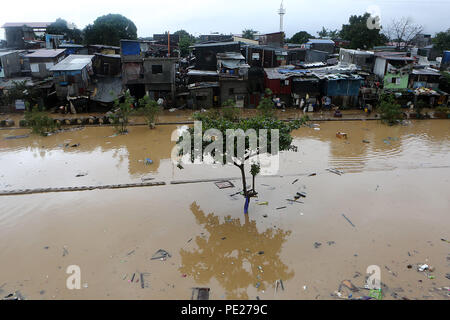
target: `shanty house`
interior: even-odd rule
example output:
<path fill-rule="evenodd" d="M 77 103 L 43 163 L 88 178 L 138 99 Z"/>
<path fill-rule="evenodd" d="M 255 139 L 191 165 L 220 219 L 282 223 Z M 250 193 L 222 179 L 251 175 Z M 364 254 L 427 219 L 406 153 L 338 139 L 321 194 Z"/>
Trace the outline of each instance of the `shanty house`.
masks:
<path fill-rule="evenodd" d="M 18 75 L 20 75 L 21 71 L 20 51 L 3 51 L 5 52 L 0 51 L 0 78 L 9 78 Z"/>
<path fill-rule="evenodd" d="M 1 27 L 5 29 L 5 36 L 8 48 L 22 49 L 26 48 L 27 42 L 32 42 L 38 39 L 39 37 L 44 35 L 47 28 L 51 23 L 47 22 L 21 22 L 17 23 L 6 23 Z"/>
<path fill-rule="evenodd" d="M 93 74 L 92 61 L 95 56 L 93 55 L 70 55 L 57 64 L 50 68 L 50 70 L 53 74 L 53 82 L 54 80 L 57 95 L 60 100 L 64 100 L 69 97 L 87 96 L 89 86 L 91 83 L 91 77 Z"/>
<path fill-rule="evenodd" d="M 91 100 L 99 103 L 105 105 L 109 104 L 121 96 L 123 90 L 121 60 L 121 56 L 117 54 L 104 54 L 96 53 L 93 62 L 93 68 L 94 76 L 92 80 L 93 86 L 93 90 L 91 96 L 90 95 Z"/>
<path fill-rule="evenodd" d="M 191 47 L 195 56 L 195 69 L 200 70 L 208 70 L 212 71 L 217 70 L 217 54 L 220 53 L 231 52 L 235 52 L 240 53 L 240 42 L 220 42 L 218 43 L 211 43 L 197 44 Z"/>
<path fill-rule="evenodd" d="M 306 43 L 305 47 L 308 49 L 314 50 L 323 51 L 330 53 L 334 53 L 335 47 L 335 43 L 333 40 L 325 39 L 311 39 Z"/>
<path fill-rule="evenodd" d="M 375 64 L 375 56 L 374 52 L 357 50 L 348 49 L 340 48 L 339 59 L 341 63 L 354 64 L 363 70 L 363 71 L 372 72 Z"/>
<path fill-rule="evenodd" d="M 166 98 L 170 98 L 174 103 L 175 95 L 176 65 L 179 59 L 177 58 L 153 57 L 152 52 L 151 44 L 146 41 L 121 40 L 121 48 L 122 70 L 123 82 L 130 90 L 132 95 L 139 98 L 148 93 L 153 99 Z"/>
<path fill-rule="evenodd" d="M 436 70 L 429 68 L 423 68 L 421 69 L 414 69 L 411 73 L 409 79 L 409 88 L 415 89 L 423 87 L 425 88 L 438 89 L 439 85 L 439 80 L 441 76 L 440 72 Z"/>
<path fill-rule="evenodd" d="M 221 104 L 230 99 L 235 102 L 237 107 L 244 107 L 248 102 L 248 92 L 247 87 L 248 71 L 250 67 L 245 61 L 245 57 L 240 53 L 234 52 L 217 53 L 217 68 L 219 77 L 221 92 Z"/>
<path fill-rule="evenodd" d="M 65 49 L 39 49 L 30 54 L 24 56 L 29 60 L 31 72 L 32 77 L 41 78 L 45 78 L 51 75 L 50 68 L 64 59 L 65 55 Z"/>
<path fill-rule="evenodd" d="M 412 58 L 404 56 L 404 54 L 400 53 L 384 52 L 380 52 L 375 54 L 376 57 L 374 69 L 374 73 L 382 80 L 384 85 L 384 89 L 398 90 L 407 89 L 408 85 L 409 74 L 413 67 L 413 62 L 416 61 Z"/>

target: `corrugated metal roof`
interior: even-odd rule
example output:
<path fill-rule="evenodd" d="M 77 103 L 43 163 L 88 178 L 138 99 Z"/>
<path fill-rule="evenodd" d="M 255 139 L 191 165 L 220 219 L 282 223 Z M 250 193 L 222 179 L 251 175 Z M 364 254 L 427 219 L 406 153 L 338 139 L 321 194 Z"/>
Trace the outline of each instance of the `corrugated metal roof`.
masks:
<path fill-rule="evenodd" d="M 332 40 L 326 39 L 308 39 L 310 40 L 306 43 L 309 44 L 313 44 L 311 43 L 318 44 L 334 44 L 336 43 Z"/>
<path fill-rule="evenodd" d="M 212 43 L 196 44 L 190 47 L 196 48 L 207 47 L 221 46 L 232 45 L 239 45 L 239 42 L 216 42 Z"/>
<path fill-rule="evenodd" d="M 241 53 L 237 52 L 226 52 L 224 53 L 217 53 L 217 57 L 218 59 L 229 60 L 245 60 L 245 58 Z"/>
<path fill-rule="evenodd" d="M 218 76 L 218 72 L 216 71 L 197 70 L 193 69 L 188 71 L 188 76 Z"/>
<path fill-rule="evenodd" d="M 439 71 L 427 68 L 425 69 L 414 69 L 412 72 L 412 74 L 417 75 L 424 75 L 439 76 L 441 75 Z"/>
<path fill-rule="evenodd" d="M 92 55 L 70 55 L 57 64 L 50 68 L 50 71 L 72 71 L 81 70 L 92 62 L 92 59 L 96 56 Z"/>
<path fill-rule="evenodd" d="M 15 22 L 11 23 L 6 23 L 1 27 L 3 28 L 14 27 L 18 27 L 27 26 L 33 28 L 46 28 L 51 24 L 53 24 L 50 22 Z"/>
<path fill-rule="evenodd" d="M 25 57 L 30 58 L 53 58 L 58 56 L 64 53 L 65 51 L 65 49 L 39 49 L 34 52 L 25 56 Z"/>
<path fill-rule="evenodd" d="M 0 51 L 0 57 L 3 56 L 4 56 L 15 53 L 20 52 L 17 50 L 14 50 L 10 51 Z"/>
<path fill-rule="evenodd" d="M 64 43 L 59 45 L 60 48 L 83 48 L 85 47 L 84 45 L 76 44 L 68 43 Z"/>

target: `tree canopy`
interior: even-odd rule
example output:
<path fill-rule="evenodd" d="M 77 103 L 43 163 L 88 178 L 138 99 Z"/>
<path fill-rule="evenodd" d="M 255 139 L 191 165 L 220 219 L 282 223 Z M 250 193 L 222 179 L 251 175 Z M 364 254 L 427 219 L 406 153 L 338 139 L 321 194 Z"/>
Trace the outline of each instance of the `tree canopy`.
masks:
<path fill-rule="evenodd" d="M 387 42 L 387 37 L 381 33 L 379 29 L 369 29 L 367 25 L 367 21 L 372 16 L 368 13 L 364 13 L 366 14 L 360 16 L 352 15 L 349 19 L 349 23 L 342 26 L 341 35 L 342 39 L 350 41 L 350 48 L 355 49 L 370 49 L 374 47 L 374 46 L 383 45 Z"/>
<path fill-rule="evenodd" d="M 336 29 L 337 30 L 333 30 L 329 29 L 329 30 L 324 27 L 322 27 L 322 30 L 317 32 L 319 38 L 326 38 L 335 39 L 339 37 L 340 33 L 340 31 Z"/>
<path fill-rule="evenodd" d="M 58 18 L 58 19 L 47 27 L 47 34 L 64 35 L 66 39 L 67 40 L 72 41 L 75 43 L 81 43 L 82 41 L 82 31 L 73 26 L 69 26 L 68 22 L 62 18 Z"/>
<path fill-rule="evenodd" d="M 178 35 L 179 37 L 179 46 L 180 52 L 182 56 L 187 56 L 189 53 L 189 47 L 194 44 L 195 40 L 195 37 L 186 31 L 182 29 L 175 32 L 174 35 Z"/>
<path fill-rule="evenodd" d="M 293 36 L 289 41 L 290 43 L 301 44 L 307 43 L 309 39 L 313 38 L 314 37 L 307 32 L 305 31 L 300 31 L 293 35 Z"/>
<path fill-rule="evenodd" d="M 252 29 L 246 29 L 242 31 L 242 37 L 247 39 L 254 40 L 255 36 L 257 33 L 258 32 Z"/>
<path fill-rule="evenodd" d="M 84 31 L 85 40 L 86 44 L 100 44 L 118 46 L 121 39 L 128 39 L 133 40 L 137 39 L 137 29 L 134 23 L 127 18 L 119 14 L 109 14 L 97 18 L 94 23 L 87 26 Z"/>
<path fill-rule="evenodd" d="M 448 50 L 450 50 L 450 29 L 446 30 L 448 31 L 437 33 L 433 40 L 433 42 L 436 48 L 441 51 Z"/>

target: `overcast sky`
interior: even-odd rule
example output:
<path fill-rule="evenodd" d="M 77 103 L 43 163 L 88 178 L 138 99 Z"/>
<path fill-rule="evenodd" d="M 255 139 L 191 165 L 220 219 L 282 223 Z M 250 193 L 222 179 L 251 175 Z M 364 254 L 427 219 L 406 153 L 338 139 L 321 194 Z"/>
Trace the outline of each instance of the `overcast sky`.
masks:
<path fill-rule="evenodd" d="M 217 32 L 227 34 L 240 34 L 243 29 L 250 28 L 262 33 L 279 32 L 279 16 L 276 14 L 282 0 L 131 0 L 123 1 L 85 0 L 65 1 L 43 0 L 33 1 L 1 0 L 0 25 L 6 22 L 51 22 L 60 17 L 76 24 L 79 29 L 91 23 L 99 16 L 110 13 L 119 13 L 134 21 L 138 30 L 138 36 L 143 37 L 166 31 L 174 32 L 180 29 L 184 29 L 195 35 Z M 377 6 L 381 12 L 382 25 L 391 22 L 393 18 L 402 16 L 411 17 L 415 22 L 423 25 L 427 33 L 434 34 L 449 28 L 450 0 L 285 0 L 284 5 L 287 11 L 284 26 L 288 37 L 301 30 L 305 30 L 314 35 L 324 26 L 330 29 L 340 28 L 352 14 L 363 14 L 370 7 Z M 4 39 L 4 32 L 0 30 L 0 38 Z"/>

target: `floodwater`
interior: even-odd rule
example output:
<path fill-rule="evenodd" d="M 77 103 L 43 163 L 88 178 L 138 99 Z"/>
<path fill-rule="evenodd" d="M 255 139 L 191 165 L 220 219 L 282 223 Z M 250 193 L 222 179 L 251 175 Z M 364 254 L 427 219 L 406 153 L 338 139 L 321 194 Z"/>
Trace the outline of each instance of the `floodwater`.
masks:
<path fill-rule="evenodd" d="M 319 122 L 315 128 L 303 127 L 293 133 L 298 152 L 282 152 L 277 175 L 257 177 L 256 189 L 260 197 L 251 203 L 249 216 L 243 214 L 243 198 L 231 195 L 240 191 L 239 171 L 233 166 L 188 165 L 181 171 L 171 161 L 170 156 L 174 143 L 170 138 L 177 126 L 159 126 L 153 130 L 143 127 L 131 127 L 128 135 L 116 136 L 111 127 L 86 128 L 42 138 L 34 136 L 4 140 L 8 137 L 27 134 L 27 130 L 0 130 L 0 190 L 97 185 L 141 182 L 143 177 L 167 182 L 166 186 L 127 189 L 38 194 L 0 197 L 0 297 L 18 290 L 28 299 L 191 299 L 192 287 L 210 287 L 212 299 L 336 299 L 331 294 L 338 290 L 341 281 L 350 280 L 359 288 L 364 287 L 367 266 L 380 266 L 385 299 L 449 299 L 450 241 L 450 221 L 450 122 L 446 120 L 415 121 L 405 126 L 388 127 L 376 121 L 346 122 Z M 81 290 L 67 290 L 65 269 L 70 265 L 81 266 Z M 219 190 L 213 182 L 173 185 L 170 181 L 231 178 L 236 187 Z M 164 261 L 150 259 L 159 248 L 168 251 L 172 256 Z M 431 273 L 417 272 L 416 266 L 425 263 L 435 268 Z M 289 202 L 299 190 L 307 194 L 300 204 Z M 368 295 L 368 290 L 351 293 L 356 298 Z M 327 167 L 344 171 L 341 176 L 328 172 Z M 348 139 L 337 139 L 336 132 L 347 132 Z M 276 288 L 275 281 L 282 279 L 284 288 Z M 144 288 L 136 280 L 144 273 Z M 145 164 L 145 158 L 153 159 L 153 164 Z M 351 291 L 341 288 L 342 297 Z"/>

